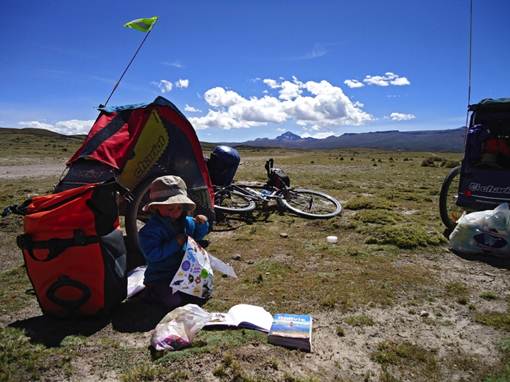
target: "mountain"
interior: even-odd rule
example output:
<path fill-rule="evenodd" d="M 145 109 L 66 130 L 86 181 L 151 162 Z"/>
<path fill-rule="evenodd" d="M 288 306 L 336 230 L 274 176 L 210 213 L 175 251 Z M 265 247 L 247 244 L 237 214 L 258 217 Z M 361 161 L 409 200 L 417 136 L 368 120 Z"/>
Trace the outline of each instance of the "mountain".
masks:
<path fill-rule="evenodd" d="M 397 130 L 362 133 L 346 133 L 340 136 L 330 136 L 324 139 L 308 138 L 303 138 L 291 132 L 287 132 L 273 139 L 265 138 L 258 138 L 254 140 L 240 143 L 229 143 L 229 145 L 240 146 L 289 148 L 306 149 L 324 149 L 347 148 L 371 148 L 398 151 L 426 151 L 449 152 L 461 152 L 464 150 L 465 128 L 461 128 L 444 130 L 431 130 L 402 132 Z"/>
<path fill-rule="evenodd" d="M 280 141 L 296 141 L 302 139 L 300 136 L 289 131 L 288 131 L 275 138 L 275 140 Z"/>
<path fill-rule="evenodd" d="M 87 135 L 66 135 L 55 132 L 49 130 L 38 128 L 8 128 L 0 127 L 0 134 L 23 134 L 55 138 L 69 139 L 73 140 L 78 139 L 82 139 Z"/>

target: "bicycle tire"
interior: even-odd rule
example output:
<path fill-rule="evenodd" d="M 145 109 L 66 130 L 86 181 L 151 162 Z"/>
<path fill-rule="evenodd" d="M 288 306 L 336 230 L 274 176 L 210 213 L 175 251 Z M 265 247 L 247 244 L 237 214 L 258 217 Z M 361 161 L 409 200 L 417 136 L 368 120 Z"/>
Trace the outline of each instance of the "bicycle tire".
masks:
<path fill-rule="evenodd" d="M 162 175 L 156 175 L 158 176 L 149 177 L 138 185 L 132 192 L 133 198 L 132 202 L 127 207 L 125 218 L 126 242 L 128 249 L 130 252 L 130 257 L 134 258 L 134 262 L 139 266 L 145 262 L 140 245 L 138 233 L 139 229 L 139 222 L 142 222 L 148 219 L 149 215 L 150 214 L 140 215 L 141 208 L 148 200 L 148 193 L 150 186 L 154 179 Z"/>
<path fill-rule="evenodd" d="M 256 203 L 252 200 L 240 192 L 233 190 L 228 190 L 223 189 L 216 191 L 214 196 L 215 202 L 215 211 L 227 213 L 245 213 L 253 211 L 256 207 Z"/>
<path fill-rule="evenodd" d="M 439 209 L 441 220 L 448 230 L 452 231 L 455 227 L 458 220 L 464 211 L 461 207 L 456 206 L 454 199 L 458 196 L 458 183 L 460 176 L 460 171 L 461 167 L 457 166 L 451 170 L 444 180 L 441 187 L 439 199 Z M 456 185 L 452 188 L 452 182 Z M 450 193 L 454 191 L 454 195 Z"/>
<path fill-rule="evenodd" d="M 285 208 L 303 217 L 315 219 L 323 219 L 335 217 L 341 213 L 342 207 L 339 201 L 331 196 L 322 192 L 304 189 L 288 189 L 284 197 L 278 200 Z"/>

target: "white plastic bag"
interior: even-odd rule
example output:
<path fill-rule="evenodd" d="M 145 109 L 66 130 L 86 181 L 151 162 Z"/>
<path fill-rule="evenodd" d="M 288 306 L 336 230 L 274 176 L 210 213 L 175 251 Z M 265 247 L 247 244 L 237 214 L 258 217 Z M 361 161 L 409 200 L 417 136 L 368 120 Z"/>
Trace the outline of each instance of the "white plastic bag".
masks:
<path fill-rule="evenodd" d="M 456 227 L 449 237 L 451 248 L 462 253 L 471 254 L 510 255 L 510 209 L 508 203 L 504 203 L 492 210 L 480 211 L 462 215 L 458 222 Z"/>
<path fill-rule="evenodd" d="M 156 327 L 151 337 L 151 345 L 156 351 L 171 350 L 178 350 L 190 346 L 194 337 L 210 319 L 210 313 L 204 310 L 197 305 L 193 304 L 187 304 L 168 313 L 160 322 Z"/>

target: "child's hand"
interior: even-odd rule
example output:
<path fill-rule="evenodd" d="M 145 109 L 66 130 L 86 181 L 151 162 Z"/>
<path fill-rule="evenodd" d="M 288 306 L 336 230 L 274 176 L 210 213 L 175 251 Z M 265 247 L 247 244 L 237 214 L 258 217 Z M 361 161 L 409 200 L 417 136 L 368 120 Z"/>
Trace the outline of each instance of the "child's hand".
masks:
<path fill-rule="evenodd" d="M 203 224 L 207 222 L 208 220 L 206 216 L 202 215 L 196 215 L 194 218 L 195 222 L 200 223 L 198 224 Z"/>
<path fill-rule="evenodd" d="M 182 233 L 178 233 L 175 238 L 178 244 L 181 246 L 184 244 L 187 239 L 187 238 L 186 234 Z"/>

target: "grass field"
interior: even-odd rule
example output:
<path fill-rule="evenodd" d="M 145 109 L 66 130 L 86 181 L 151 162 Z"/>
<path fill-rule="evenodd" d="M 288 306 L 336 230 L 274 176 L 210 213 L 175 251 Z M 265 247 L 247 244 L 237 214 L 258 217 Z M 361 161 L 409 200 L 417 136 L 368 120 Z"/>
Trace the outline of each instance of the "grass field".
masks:
<path fill-rule="evenodd" d="M 140 308 L 129 302 L 124 303 L 106 320 L 63 321 L 42 317 L 14 238 L 23 231 L 21 218 L 12 215 L 0 221 L 0 256 L 3 266 L 0 274 L 0 381 L 62 380 L 183 381 L 503 381 L 510 380 L 510 274 L 508 262 L 462 258 L 449 251 L 437 209 L 439 188 L 451 165 L 461 159 L 459 154 L 391 152 L 368 150 L 342 150 L 307 152 L 295 150 L 243 149 L 236 180 L 264 180 L 264 161 L 270 157 L 289 174 L 292 184 L 329 193 L 341 201 L 344 209 L 341 216 L 328 220 L 308 220 L 272 209 L 255 213 L 250 221 L 231 219 L 218 223 L 209 235 L 211 253 L 233 265 L 239 278 L 235 280 L 218 276 L 213 297 L 204 307 L 210 311 L 225 311 L 237 302 L 261 305 L 272 313 L 309 313 L 314 317 L 313 352 L 309 354 L 270 345 L 265 335 L 247 330 L 201 331 L 191 348 L 154 358 L 148 348 L 152 330 L 162 315 L 155 307 Z M 11 136 L 0 143 L 0 167 L 8 176 L 0 177 L 0 206 L 22 202 L 27 196 L 49 192 L 58 179 L 58 171 L 81 142 L 29 135 Z M 47 174 L 34 176 L 29 170 L 35 165 L 47 165 Z M 327 235 L 338 235 L 338 244 L 327 244 Z"/>

